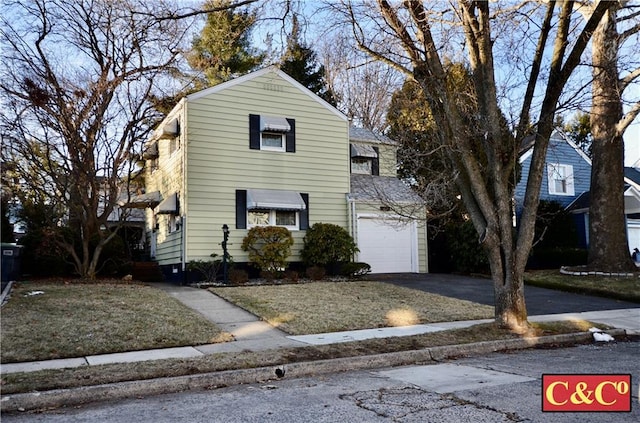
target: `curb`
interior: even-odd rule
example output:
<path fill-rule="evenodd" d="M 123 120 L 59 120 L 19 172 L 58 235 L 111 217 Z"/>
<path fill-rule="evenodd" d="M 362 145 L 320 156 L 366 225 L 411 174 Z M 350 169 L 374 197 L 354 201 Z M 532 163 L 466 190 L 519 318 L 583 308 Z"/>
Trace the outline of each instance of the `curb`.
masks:
<path fill-rule="evenodd" d="M 210 373 L 143 380 L 48 391 L 7 395 L 2 397 L 0 404 L 1 413 L 63 407 L 163 394 L 211 389 L 234 385 L 264 382 L 274 379 L 274 366 L 248 369 L 230 370 Z M 548 344 L 569 344 L 593 340 L 592 334 L 587 332 L 523 339 L 517 339 L 490 341 L 476 343 L 434 347 L 422 349 L 355 357 L 350 357 L 286 364 L 286 375 L 294 378 L 355 370 L 363 370 L 439 361 L 449 358 L 484 354 L 497 351 L 525 349 Z M 611 336 L 624 336 L 626 332 L 620 329 L 606 330 Z"/>

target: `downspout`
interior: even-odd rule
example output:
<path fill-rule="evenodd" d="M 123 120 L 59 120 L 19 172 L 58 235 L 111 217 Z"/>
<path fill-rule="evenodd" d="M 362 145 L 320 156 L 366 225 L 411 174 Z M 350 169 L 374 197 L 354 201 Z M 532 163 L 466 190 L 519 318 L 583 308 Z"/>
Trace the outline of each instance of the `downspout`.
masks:
<path fill-rule="evenodd" d="M 182 152 L 182 179 L 181 183 L 182 187 L 183 203 L 181 221 L 182 221 L 181 234 L 181 250 L 183 281 L 183 285 L 187 285 L 189 281 L 186 267 L 187 259 L 186 255 L 187 255 L 186 245 L 187 239 L 186 233 L 187 229 L 187 209 L 188 187 L 186 177 L 187 173 L 186 169 L 187 165 L 187 141 L 186 132 L 187 112 L 186 101 L 183 97 L 181 101 L 183 110 L 181 118 L 182 120 L 180 127 L 181 144 Z"/>
<path fill-rule="evenodd" d="M 349 231 L 357 246 L 358 241 L 357 236 L 357 224 L 356 209 L 356 205 L 355 200 L 347 192 L 346 197 L 348 205 L 349 217 L 348 221 L 349 227 Z M 353 257 L 354 261 L 357 261 L 357 257 Z"/>

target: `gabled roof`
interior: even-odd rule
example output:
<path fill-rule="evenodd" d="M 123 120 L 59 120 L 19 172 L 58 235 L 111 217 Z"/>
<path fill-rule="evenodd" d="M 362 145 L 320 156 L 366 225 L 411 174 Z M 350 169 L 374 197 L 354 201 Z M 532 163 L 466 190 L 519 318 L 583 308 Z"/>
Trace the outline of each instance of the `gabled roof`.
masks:
<path fill-rule="evenodd" d="M 624 175 L 627 183 L 631 182 L 635 183 L 639 188 L 640 186 L 640 169 L 632 167 L 625 167 L 624 170 Z"/>
<path fill-rule="evenodd" d="M 554 131 L 550 137 L 550 142 L 555 141 L 564 142 L 571 146 L 582 159 L 591 166 L 591 159 L 587 156 L 585 152 L 578 147 L 575 143 L 565 136 L 562 132 L 558 131 Z M 520 157 L 520 163 L 522 163 L 531 157 L 533 153 L 533 142 L 528 143 L 528 148 Z M 533 140 L 533 138 L 530 139 Z"/>
<path fill-rule="evenodd" d="M 186 96 L 186 101 L 189 102 L 216 93 L 223 91 L 231 87 L 244 83 L 271 73 L 275 76 L 280 78 L 286 81 L 301 91 L 308 96 L 314 101 L 318 103 L 335 115 L 346 121 L 348 118 L 341 112 L 311 91 L 306 87 L 284 72 L 275 66 L 270 66 L 219 84 Z"/>
<path fill-rule="evenodd" d="M 376 144 L 380 144 L 397 145 L 397 142 L 385 136 L 386 135 L 377 134 L 368 129 L 351 126 L 349 128 L 349 140 L 352 142 L 364 142 Z"/>

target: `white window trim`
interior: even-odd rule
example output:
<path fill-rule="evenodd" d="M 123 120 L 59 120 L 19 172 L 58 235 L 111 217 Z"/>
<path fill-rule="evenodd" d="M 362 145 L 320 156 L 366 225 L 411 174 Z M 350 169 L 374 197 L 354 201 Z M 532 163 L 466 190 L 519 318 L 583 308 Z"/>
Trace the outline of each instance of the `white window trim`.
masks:
<path fill-rule="evenodd" d="M 574 178 L 573 167 L 572 165 L 553 163 L 555 164 L 547 164 L 548 190 L 549 194 L 561 196 L 575 196 Z M 566 189 L 565 191 L 557 191 L 556 188 L 555 182 L 560 179 L 556 177 L 559 173 L 565 175 Z"/>
<path fill-rule="evenodd" d="M 280 133 L 274 132 L 264 131 L 260 133 L 260 150 L 271 151 L 282 152 L 286 152 L 286 142 L 285 133 Z M 263 142 L 263 134 L 268 134 L 274 136 L 281 136 L 281 147 L 266 146 Z"/>
<path fill-rule="evenodd" d="M 255 209 L 247 209 L 247 228 L 250 229 L 254 227 L 265 226 L 273 226 L 282 227 L 288 229 L 292 231 L 299 231 L 300 219 L 300 212 L 295 210 L 296 221 L 296 225 L 276 225 L 276 217 L 277 209 L 263 210 L 261 209 L 260 211 L 269 211 L 269 225 L 258 225 L 250 223 L 249 214 Z M 285 210 L 279 210 L 282 211 L 287 211 Z"/>

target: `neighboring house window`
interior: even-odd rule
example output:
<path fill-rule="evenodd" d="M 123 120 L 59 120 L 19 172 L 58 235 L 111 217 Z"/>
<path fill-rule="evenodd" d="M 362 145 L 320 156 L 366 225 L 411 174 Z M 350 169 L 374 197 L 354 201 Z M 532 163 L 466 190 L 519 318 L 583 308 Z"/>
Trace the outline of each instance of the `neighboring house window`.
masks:
<path fill-rule="evenodd" d="M 309 195 L 305 193 L 298 193 L 290 191 L 274 190 L 254 189 L 252 190 L 236 190 L 236 229 L 245 229 L 257 226 L 278 226 L 285 227 L 291 230 L 305 230 L 309 228 Z"/>
<path fill-rule="evenodd" d="M 277 151 L 294 153 L 296 151 L 295 120 L 290 118 L 249 114 L 249 139 L 250 149 L 257 150 Z"/>
<path fill-rule="evenodd" d="M 573 166 L 561 164 L 548 164 L 547 166 L 549 194 L 556 195 L 562 195 L 571 196 L 575 195 L 573 172 Z"/>

